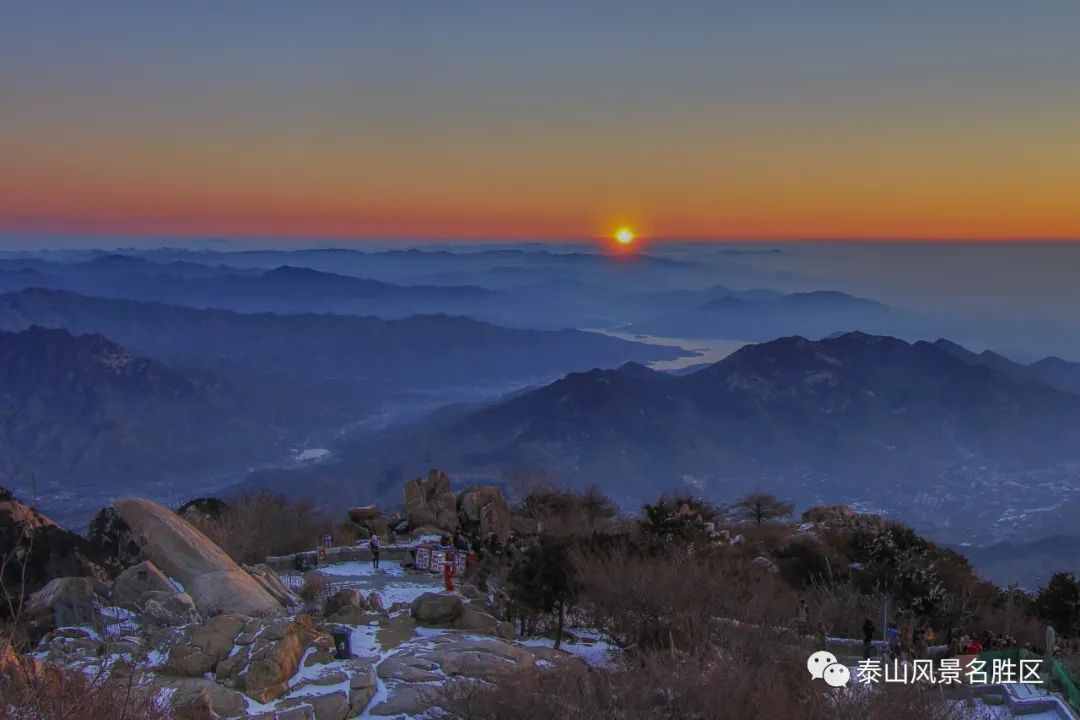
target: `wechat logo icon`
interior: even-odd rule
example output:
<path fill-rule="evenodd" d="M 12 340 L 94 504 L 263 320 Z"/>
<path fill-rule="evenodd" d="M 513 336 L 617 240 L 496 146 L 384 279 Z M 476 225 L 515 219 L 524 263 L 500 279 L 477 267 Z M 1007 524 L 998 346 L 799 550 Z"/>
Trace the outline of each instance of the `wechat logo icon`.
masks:
<path fill-rule="evenodd" d="M 807 661 L 807 669 L 813 679 L 822 679 L 831 687 L 837 688 L 846 686 L 850 680 L 850 671 L 848 667 L 838 662 L 836 656 L 826 651 L 819 651 L 811 654 Z"/>

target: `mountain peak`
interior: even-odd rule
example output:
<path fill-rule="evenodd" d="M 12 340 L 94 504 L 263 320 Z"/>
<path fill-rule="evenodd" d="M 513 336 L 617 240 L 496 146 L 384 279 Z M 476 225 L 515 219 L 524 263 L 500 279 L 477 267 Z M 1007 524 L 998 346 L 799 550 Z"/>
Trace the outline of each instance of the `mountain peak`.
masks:
<path fill-rule="evenodd" d="M 643 364 L 633 361 L 625 363 L 618 368 L 618 372 L 622 375 L 629 378 L 642 378 L 651 380 L 660 377 L 665 377 L 664 373 L 652 369 Z"/>

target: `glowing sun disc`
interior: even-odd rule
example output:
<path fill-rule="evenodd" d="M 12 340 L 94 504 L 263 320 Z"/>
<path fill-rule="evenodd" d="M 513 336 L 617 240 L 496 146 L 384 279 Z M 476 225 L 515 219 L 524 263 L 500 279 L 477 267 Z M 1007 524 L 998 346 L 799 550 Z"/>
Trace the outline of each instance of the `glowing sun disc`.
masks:
<path fill-rule="evenodd" d="M 631 228 L 623 227 L 617 230 L 614 234 L 614 238 L 617 243 L 624 246 L 632 244 L 635 239 L 635 234 Z"/>

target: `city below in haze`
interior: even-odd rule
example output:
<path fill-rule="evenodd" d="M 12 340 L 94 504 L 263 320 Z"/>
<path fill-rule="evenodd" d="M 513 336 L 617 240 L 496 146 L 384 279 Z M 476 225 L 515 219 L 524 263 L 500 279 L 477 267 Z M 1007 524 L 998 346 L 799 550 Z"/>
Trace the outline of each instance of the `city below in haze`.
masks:
<path fill-rule="evenodd" d="M 0 25 L 0 568 L 0 717 L 152 720 L 408 718 L 414 720 L 896 718 L 1080 718 L 1080 194 L 1080 6 L 1073 2 L 878 2 L 434 2 L 76 3 L 62 0 L 8 8 Z M 947 689 L 917 673 L 937 662 L 969 677 Z M 873 687 L 880 664 L 913 680 Z M 1035 671 L 1004 677 L 1005 660 Z M 979 661 L 998 674 L 975 680 Z"/>

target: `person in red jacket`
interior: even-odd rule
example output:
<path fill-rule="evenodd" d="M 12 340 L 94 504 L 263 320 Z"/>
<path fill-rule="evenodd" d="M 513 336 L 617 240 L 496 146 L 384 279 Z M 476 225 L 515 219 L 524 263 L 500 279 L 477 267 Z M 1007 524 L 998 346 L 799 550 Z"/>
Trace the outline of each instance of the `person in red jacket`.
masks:
<path fill-rule="evenodd" d="M 454 552 L 450 549 L 446 550 L 443 566 L 443 572 L 446 592 L 454 592 L 454 587 L 453 578 L 455 574 L 455 561 Z"/>

